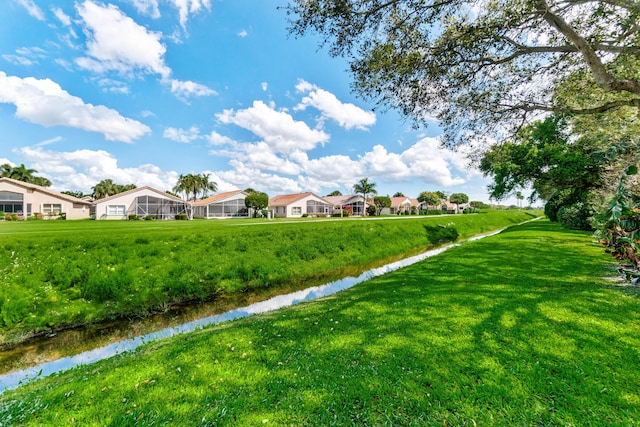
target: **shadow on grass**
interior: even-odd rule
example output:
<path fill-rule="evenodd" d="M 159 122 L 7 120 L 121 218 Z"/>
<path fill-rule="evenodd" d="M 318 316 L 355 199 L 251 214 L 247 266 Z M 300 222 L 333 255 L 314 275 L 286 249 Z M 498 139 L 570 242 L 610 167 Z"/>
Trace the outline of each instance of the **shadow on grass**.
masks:
<path fill-rule="evenodd" d="M 27 385 L 49 409 L 35 411 L 34 423 L 54 423 L 58 412 L 83 422 L 115 425 L 160 424 L 163 419 L 190 425 L 216 424 L 237 425 L 456 425 L 637 425 L 640 413 L 640 344 L 638 300 L 602 286 L 603 263 L 602 249 L 589 245 L 588 234 L 563 231 L 546 221 L 525 224 L 502 234 L 455 248 L 442 255 L 370 281 L 330 297 L 149 345 L 136 356 L 104 361 L 91 368 L 90 383 L 85 372 L 70 380 L 71 374 L 47 380 L 48 388 Z"/>

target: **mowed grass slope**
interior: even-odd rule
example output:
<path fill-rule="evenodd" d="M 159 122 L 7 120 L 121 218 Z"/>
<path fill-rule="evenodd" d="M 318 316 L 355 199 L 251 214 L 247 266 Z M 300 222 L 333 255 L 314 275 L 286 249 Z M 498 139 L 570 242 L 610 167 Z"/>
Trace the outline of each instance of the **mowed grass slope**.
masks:
<path fill-rule="evenodd" d="M 304 426 L 329 425 L 508 426 L 640 426 L 640 302 L 637 291 L 610 284 L 610 261 L 587 233 L 565 231 L 543 219 L 513 228 L 496 236 L 466 244 L 415 265 L 356 286 L 331 297 L 216 326 L 182 336 L 146 345 L 141 350 L 7 391 L 0 401 L 0 424 L 149 426 L 153 425 Z"/>
<path fill-rule="evenodd" d="M 521 211 L 503 211 L 479 214 L 420 218 L 410 217 L 390 220 L 284 221 L 110 221 L 37 221 L 0 223 L 0 343 L 20 340 L 35 333 L 127 316 L 143 316 L 178 303 L 209 300 L 225 296 L 268 290 L 275 292 L 314 285 L 357 272 L 372 264 L 425 250 L 430 245 L 424 225 L 445 225 L 452 221 L 463 238 L 530 219 L 534 213 Z"/>

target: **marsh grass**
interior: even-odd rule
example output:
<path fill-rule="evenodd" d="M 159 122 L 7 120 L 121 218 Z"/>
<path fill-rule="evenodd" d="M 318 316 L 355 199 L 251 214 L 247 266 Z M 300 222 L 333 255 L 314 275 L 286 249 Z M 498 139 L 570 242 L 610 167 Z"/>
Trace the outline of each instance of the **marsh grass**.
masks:
<path fill-rule="evenodd" d="M 377 221 L 341 220 L 271 221 L 102 221 L 44 221 L 0 223 L 0 344 L 12 342 L 40 333 L 125 317 L 141 317 L 177 304 L 206 301 L 226 296 L 273 288 L 310 286 L 334 279 L 355 269 L 424 250 L 430 245 L 423 224 L 439 225 L 446 221 L 454 223 L 462 237 L 497 229 L 533 217 L 531 212 L 503 211 L 443 218 L 414 218 Z"/>
<path fill-rule="evenodd" d="M 149 344 L 133 354 L 120 356 L 7 391 L 0 401 L 0 425 L 101 425 L 134 426 L 169 425 L 279 425 L 554 426 L 640 426 L 640 316 L 638 292 L 612 286 L 603 278 L 609 260 L 585 233 L 565 231 L 544 220 L 515 227 L 498 235 L 467 244 L 420 263 L 361 284 L 333 296 Z"/>

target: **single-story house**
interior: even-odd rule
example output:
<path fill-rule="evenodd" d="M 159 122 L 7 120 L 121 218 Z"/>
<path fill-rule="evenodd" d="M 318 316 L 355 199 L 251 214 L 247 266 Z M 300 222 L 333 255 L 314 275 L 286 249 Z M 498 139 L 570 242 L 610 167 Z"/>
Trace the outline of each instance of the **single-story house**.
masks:
<path fill-rule="evenodd" d="M 20 218 L 25 219 L 38 213 L 42 214 L 43 219 L 56 218 L 63 216 L 69 219 L 84 219 L 90 217 L 91 206 L 91 202 L 68 195 L 57 192 L 44 187 L 9 178 L 0 178 L 0 212 L 17 214 Z"/>
<path fill-rule="evenodd" d="M 343 195 L 339 196 L 326 196 L 322 198 L 331 204 L 334 213 L 339 213 L 346 208 L 351 209 L 352 215 L 357 216 L 363 216 L 365 212 L 366 206 L 364 202 L 364 198 L 359 195 Z"/>
<path fill-rule="evenodd" d="M 309 216 L 324 215 L 330 215 L 332 207 L 331 204 L 319 196 L 311 192 L 305 192 L 307 193 L 291 194 L 276 196 L 269 200 L 269 209 L 273 212 L 275 217 L 301 217 L 305 214 Z"/>
<path fill-rule="evenodd" d="M 128 219 L 130 215 L 136 215 L 141 218 L 150 216 L 156 219 L 175 219 L 176 214 L 185 214 L 189 215 L 191 208 L 190 203 L 185 201 L 180 198 L 148 186 L 143 186 L 101 199 L 94 202 L 92 210 L 92 215 L 94 219 Z"/>
<path fill-rule="evenodd" d="M 391 207 L 382 209 L 381 214 L 401 214 L 405 212 L 410 212 L 412 204 L 411 199 L 403 196 L 404 197 L 390 197 L 391 201 Z"/>
<path fill-rule="evenodd" d="M 242 190 L 233 191 L 217 194 L 204 199 L 192 202 L 194 218 L 213 218 L 236 217 L 245 217 L 249 216 L 249 212 L 245 205 L 245 198 L 249 194 Z"/>
<path fill-rule="evenodd" d="M 463 204 L 461 204 L 457 205 L 448 201 L 444 201 L 441 206 L 441 210 L 445 211 L 448 213 L 458 213 L 463 211 L 469 207 L 469 203 Z"/>

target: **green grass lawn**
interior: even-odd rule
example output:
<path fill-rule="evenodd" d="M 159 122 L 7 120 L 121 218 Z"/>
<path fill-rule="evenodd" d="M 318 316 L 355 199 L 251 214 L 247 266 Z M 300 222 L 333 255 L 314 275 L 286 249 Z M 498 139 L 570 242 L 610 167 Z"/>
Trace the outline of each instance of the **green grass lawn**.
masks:
<path fill-rule="evenodd" d="M 520 426 L 639 426 L 640 420 L 640 301 L 637 290 L 609 281 L 611 261 L 586 233 L 565 231 L 543 219 L 515 227 L 501 234 L 454 248 L 438 256 L 323 299 L 224 324 L 147 345 L 135 353 L 120 356 L 7 391 L 0 400 L 0 424 L 148 426 L 168 425 L 291 426 L 313 425 Z"/>
<path fill-rule="evenodd" d="M 377 220 L 324 219 L 289 221 L 278 220 L 180 221 L 28 221 L 0 223 L 0 344 L 22 340 L 34 334 L 122 317 L 137 317 L 168 309 L 171 305 L 265 291 L 279 292 L 318 284 L 356 273 L 374 264 L 423 251 L 430 245 L 425 225 L 439 226 L 454 223 L 462 238 L 497 229 L 529 219 L 540 212 L 510 210 L 478 214 L 423 218 L 411 217 Z"/>

